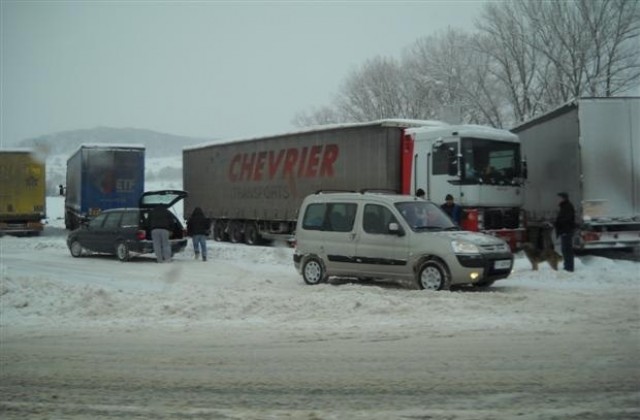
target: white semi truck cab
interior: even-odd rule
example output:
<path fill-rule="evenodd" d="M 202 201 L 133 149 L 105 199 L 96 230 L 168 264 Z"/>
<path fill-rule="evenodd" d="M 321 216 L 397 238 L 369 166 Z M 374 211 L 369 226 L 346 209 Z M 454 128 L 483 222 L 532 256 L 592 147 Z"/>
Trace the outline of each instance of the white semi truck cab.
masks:
<path fill-rule="evenodd" d="M 517 249 L 525 239 L 524 215 L 523 210 L 524 198 L 523 189 L 526 176 L 526 163 L 522 159 L 519 138 L 509 131 L 474 125 L 449 125 L 443 124 L 409 129 L 407 133 L 413 141 L 412 187 L 414 191 L 421 187 L 425 191 L 428 199 L 437 203 L 444 203 L 446 195 L 451 194 L 455 202 L 462 207 L 461 227 L 466 230 L 488 233 L 505 239 L 513 249 Z"/>

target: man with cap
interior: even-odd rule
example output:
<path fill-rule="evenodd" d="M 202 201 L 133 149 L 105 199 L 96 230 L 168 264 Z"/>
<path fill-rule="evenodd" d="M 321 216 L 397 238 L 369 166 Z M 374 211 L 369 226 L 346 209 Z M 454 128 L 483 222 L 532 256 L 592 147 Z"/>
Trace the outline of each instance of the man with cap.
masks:
<path fill-rule="evenodd" d="M 573 236 L 575 228 L 575 211 L 574 207 L 570 201 L 568 194 L 564 192 L 561 192 L 557 194 L 560 197 L 559 208 L 555 224 L 556 234 L 561 240 L 561 248 L 563 259 L 564 268 L 566 271 L 573 272 L 574 268 Z"/>
<path fill-rule="evenodd" d="M 454 199 L 451 194 L 447 194 L 445 199 L 445 203 L 441 205 L 442 211 L 443 209 L 456 224 L 460 225 L 461 219 L 461 207 L 454 203 Z"/>

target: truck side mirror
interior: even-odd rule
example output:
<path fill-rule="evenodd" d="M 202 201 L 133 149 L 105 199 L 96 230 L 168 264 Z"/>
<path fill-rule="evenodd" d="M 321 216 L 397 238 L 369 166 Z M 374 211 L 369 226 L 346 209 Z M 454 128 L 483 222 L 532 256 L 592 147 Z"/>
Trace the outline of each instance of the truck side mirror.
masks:
<path fill-rule="evenodd" d="M 523 179 L 527 179 L 528 175 L 528 171 L 527 162 L 528 161 L 524 160 L 521 163 L 521 175 Z"/>

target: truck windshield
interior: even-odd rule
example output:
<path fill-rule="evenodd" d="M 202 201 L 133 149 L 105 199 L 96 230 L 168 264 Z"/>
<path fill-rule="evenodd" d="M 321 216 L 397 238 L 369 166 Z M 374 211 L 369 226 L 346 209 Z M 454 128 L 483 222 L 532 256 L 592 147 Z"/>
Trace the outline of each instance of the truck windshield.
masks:
<path fill-rule="evenodd" d="M 475 138 L 463 138 L 461 141 L 461 150 L 463 162 L 462 169 L 462 180 L 464 184 L 519 185 L 522 181 L 520 177 L 520 145 L 516 143 L 495 140 L 491 140 Z"/>

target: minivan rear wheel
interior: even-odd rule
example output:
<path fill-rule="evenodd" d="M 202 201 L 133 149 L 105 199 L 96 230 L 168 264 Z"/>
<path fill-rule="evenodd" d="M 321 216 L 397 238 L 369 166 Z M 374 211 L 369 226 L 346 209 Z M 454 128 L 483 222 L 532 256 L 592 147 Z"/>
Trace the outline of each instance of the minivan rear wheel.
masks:
<path fill-rule="evenodd" d="M 449 290 L 451 282 L 450 276 L 444 263 L 443 263 L 438 260 L 432 259 L 424 262 L 420 267 L 417 274 L 417 284 L 420 289 L 429 290 Z"/>
<path fill-rule="evenodd" d="M 127 261 L 130 259 L 130 255 L 129 248 L 125 242 L 119 242 L 116 246 L 116 252 L 117 258 L 121 261 Z"/>
<path fill-rule="evenodd" d="M 319 259 L 313 257 L 306 260 L 303 266 L 302 271 L 303 279 L 307 285 L 316 285 L 326 281 L 326 273 L 323 265 Z"/>

